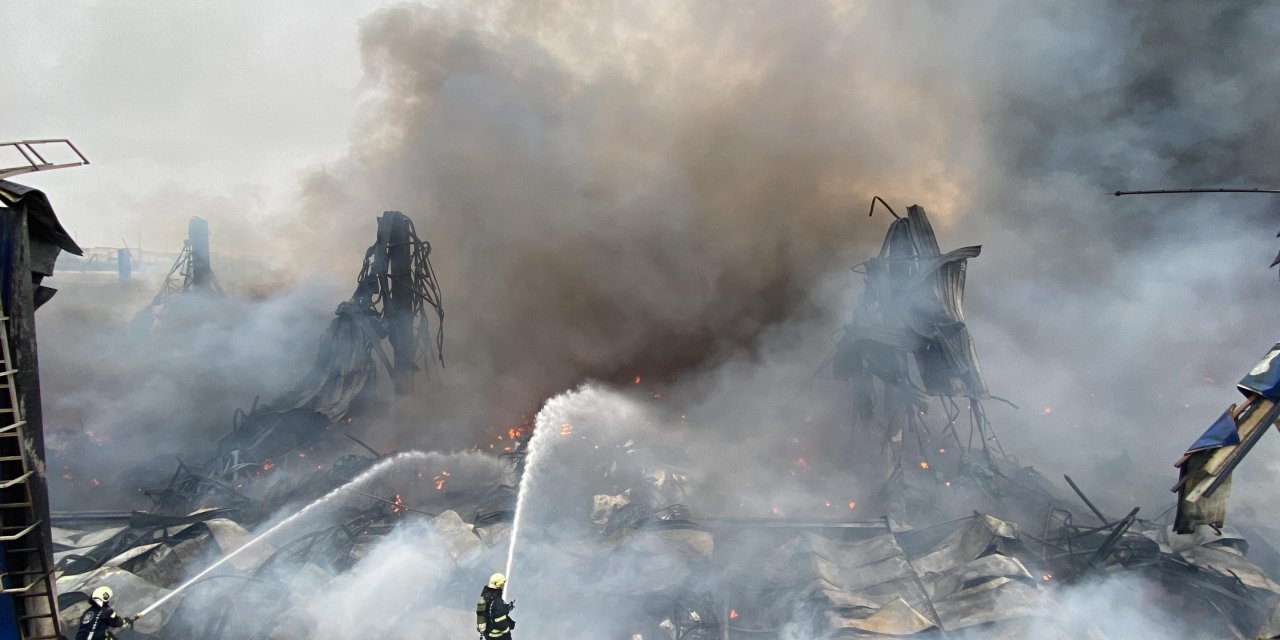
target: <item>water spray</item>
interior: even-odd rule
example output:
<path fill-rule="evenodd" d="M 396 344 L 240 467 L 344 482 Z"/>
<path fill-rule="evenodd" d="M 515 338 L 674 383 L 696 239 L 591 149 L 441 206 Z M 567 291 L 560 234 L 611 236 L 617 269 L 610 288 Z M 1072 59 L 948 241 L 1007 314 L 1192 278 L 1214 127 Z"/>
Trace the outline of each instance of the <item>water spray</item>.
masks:
<path fill-rule="evenodd" d="M 528 454 L 525 460 L 525 467 L 520 482 L 505 568 L 507 594 L 510 594 L 511 576 L 513 568 L 518 536 L 528 496 L 538 479 L 544 452 L 550 444 L 547 440 L 552 437 L 554 430 L 551 425 L 550 417 L 541 412 L 535 420 L 535 427 L 528 446 Z"/>
<path fill-rule="evenodd" d="M 368 495 L 355 490 L 356 487 L 385 472 L 391 468 L 409 460 L 424 461 L 430 459 L 432 455 L 416 451 L 411 451 L 383 459 L 345 484 L 336 488 L 289 517 L 256 536 L 202 571 L 138 613 L 133 619 L 142 618 L 222 565 L 246 550 L 281 530 L 286 528 L 347 491 Z"/>

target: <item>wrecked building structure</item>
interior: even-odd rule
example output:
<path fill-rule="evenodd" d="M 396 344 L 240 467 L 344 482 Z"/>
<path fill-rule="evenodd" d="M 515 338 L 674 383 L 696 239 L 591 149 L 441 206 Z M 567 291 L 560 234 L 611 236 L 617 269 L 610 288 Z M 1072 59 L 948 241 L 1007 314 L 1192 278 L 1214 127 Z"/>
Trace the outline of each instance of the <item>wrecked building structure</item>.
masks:
<path fill-rule="evenodd" d="M 52 273 L 58 255 L 63 251 L 80 256 L 83 252 L 61 225 L 47 196 L 42 191 L 8 180 L 19 175 L 85 165 L 90 162 L 68 139 L 19 141 L 0 144 L 0 149 L 15 150 L 26 162 L 0 169 L 0 341 L 0 547 L 0 637 L 29 639 L 58 638 L 60 630 L 54 585 L 52 548 L 35 313 L 56 291 L 41 282 Z M 74 156 L 68 161 L 48 160 L 55 154 Z"/>
<path fill-rule="evenodd" d="M 853 400 L 855 430 L 879 435 L 885 498 L 900 516 L 904 508 L 904 461 L 908 453 L 922 471 L 939 470 L 940 456 L 949 446 L 957 453 L 953 471 L 960 472 L 972 463 L 970 451 L 976 451 L 987 466 L 995 466 L 993 455 L 1004 455 L 986 417 L 982 402 L 990 397 L 973 340 L 964 322 L 963 302 L 968 260 L 980 255 L 981 246 L 964 247 L 943 253 L 923 206 L 910 205 L 904 218 L 877 197 L 871 205 L 883 204 L 894 217 L 877 256 L 853 268 L 865 275 L 865 286 L 855 304 L 854 313 L 832 361 L 834 377 L 848 381 Z M 932 429 L 928 419 L 931 408 L 943 410 L 942 424 Z M 968 414 L 968 432 L 961 436 L 960 425 L 964 413 Z"/>
<path fill-rule="evenodd" d="M 391 381 L 395 394 L 410 393 L 415 377 L 433 357 L 443 364 L 443 303 L 440 288 L 430 261 L 431 245 L 418 237 L 411 220 L 401 212 L 389 211 L 379 217 L 375 242 L 366 251 L 352 296 L 339 304 L 329 325 L 320 339 L 313 367 L 292 389 L 267 403 L 255 401 L 247 411 L 236 411 L 231 430 L 217 443 L 217 453 L 208 461 L 195 466 L 182 463 L 167 487 L 149 491 L 161 514 L 184 514 L 212 499 L 217 504 L 249 504 L 237 487 L 278 465 L 296 464 L 299 455 L 338 431 L 359 443 L 358 436 L 343 428 L 379 402 L 375 394 L 379 371 Z"/>
<path fill-rule="evenodd" d="M 221 295 L 221 288 L 213 271 L 210 249 L 208 221 L 194 215 L 188 223 L 188 235 L 182 248 L 152 301 L 135 315 L 133 323 L 136 330 L 144 331 L 163 318 L 166 308 L 182 296 L 191 295 Z M 117 256 L 119 273 L 122 280 L 128 279 L 125 273 L 131 273 L 131 260 L 126 249 L 121 249 Z"/>
<path fill-rule="evenodd" d="M 580 637 L 587 619 L 593 637 L 653 640 L 888 638 L 1108 638 L 1090 625 L 1064 627 L 1054 598 L 1120 575 L 1151 591 L 1134 595 L 1186 613 L 1198 638 L 1269 637 L 1280 589 L 1262 566 L 1275 552 L 1226 528 L 1182 527 L 1164 516 L 1141 518 L 1139 508 L 1108 514 L 1071 478 L 1064 487 L 1004 454 L 991 433 L 980 403 L 990 398 L 962 312 L 966 261 L 979 255 L 977 246 L 942 253 L 923 208 L 914 206 L 892 224 L 878 257 L 865 264 L 867 283 L 834 365 L 858 398 L 858 425 L 881 438 L 886 499 L 859 508 L 858 518 L 752 517 L 718 512 L 699 504 L 698 465 L 658 464 L 631 435 L 594 433 L 591 424 L 539 420 L 531 429 L 551 429 L 568 447 L 551 486 L 570 509 L 546 516 L 535 562 L 554 568 L 554 588 L 530 589 L 518 611 L 541 611 L 543 620 L 520 619 L 522 637 Z M 316 607 L 339 606 L 324 596 L 358 579 L 367 562 L 401 563 L 413 548 L 431 556 L 434 581 L 419 594 L 377 594 L 387 607 L 357 621 L 366 637 L 419 637 L 423 628 L 445 640 L 475 637 L 470 598 L 452 593 L 478 584 L 506 557 L 520 488 L 530 464 L 528 432 L 509 433 L 514 449 L 493 457 L 484 452 L 428 457 L 375 482 L 352 484 L 389 455 L 369 447 L 320 466 L 304 455 L 346 437 L 357 443 L 359 422 L 379 403 L 373 381 L 385 377 L 396 394 L 408 393 L 429 358 L 442 360 L 442 301 L 426 244 L 403 213 L 385 212 L 363 260 L 352 297 L 340 303 L 320 342 L 314 366 L 292 390 L 237 414 L 233 427 L 205 460 L 181 462 L 167 485 L 148 492 L 155 505 L 145 512 L 58 512 L 53 532 L 61 619 L 72 631 L 94 587 L 108 584 L 133 611 L 162 602 L 130 632 L 145 638 L 301 640 L 323 636 Z M 324 521 L 248 548 L 264 525 L 335 495 Z M 936 432 L 923 416 L 941 406 L 945 422 Z M 922 490 L 911 489 L 907 469 L 932 482 Z M 206 577 L 199 573 L 222 559 L 228 563 Z M 971 433 L 956 429 L 967 410 Z M 440 606 L 418 607 L 429 594 Z M 944 502 L 962 513 L 942 516 Z"/>

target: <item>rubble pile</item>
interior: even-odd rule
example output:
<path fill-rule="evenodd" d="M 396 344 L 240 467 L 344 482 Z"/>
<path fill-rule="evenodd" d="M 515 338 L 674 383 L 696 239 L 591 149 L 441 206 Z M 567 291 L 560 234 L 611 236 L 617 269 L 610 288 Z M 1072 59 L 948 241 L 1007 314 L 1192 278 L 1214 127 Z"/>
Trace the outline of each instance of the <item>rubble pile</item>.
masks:
<path fill-rule="evenodd" d="M 1082 630 L 1058 626 L 1055 595 L 1116 575 L 1130 575 L 1152 585 L 1162 600 L 1204 622 L 1205 638 L 1254 637 L 1280 599 L 1280 586 L 1246 556 L 1250 546 L 1233 532 L 1178 535 L 1170 525 L 1129 516 L 1102 521 L 1062 500 L 1041 500 L 1042 521 L 1013 522 L 980 512 L 942 523 L 904 522 L 890 517 L 861 521 L 726 517 L 695 513 L 672 497 L 689 493 L 666 470 L 634 469 L 631 449 L 619 447 L 601 455 L 597 482 L 603 490 L 581 505 L 579 522 L 566 522 L 554 548 L 539 550 L 538 562 L 558 567 L 554 599 L 603 605 L 627 603 L 611 632 L 638 640 L 787 637 L 838 638 L 938 637 L 951 632 L 974 632 L 985 638 L 1076 638 Z M 447 586 L 449 607 L 421 606 L 430 593 L 415 594 L 397 615 L 376 621 L 391 639 L 395 629 L 430 623 L 439 638 L 471 636 L 467 596 L 505 555 L 514 500 L 514 473 L 510 483 L 474 484 L 454 476 L 445 491 L 436 491 L 427 477 L 401 495 L 354 494 L 335 511 L 327 526 L 293 531 L 236 558 L 138 623 L 133 633 L 150 638 L 312 638 L 319 623 L 307 604 L 333 585 L 360 573 L 376 547 L 396 536 L 409 536 L 447 566 L 433 583 Z M 248 517 L 261 509 L 204 509 L 187 515 L 58 513 L 55 539 L 62 620 L 72 632 L 92 588 L 105 584 L 116 590 L 118 601 L 145 606 L 244 543 L 265 523 Z M 1032 512 L 1030 493 L 1014 497 Z"/>

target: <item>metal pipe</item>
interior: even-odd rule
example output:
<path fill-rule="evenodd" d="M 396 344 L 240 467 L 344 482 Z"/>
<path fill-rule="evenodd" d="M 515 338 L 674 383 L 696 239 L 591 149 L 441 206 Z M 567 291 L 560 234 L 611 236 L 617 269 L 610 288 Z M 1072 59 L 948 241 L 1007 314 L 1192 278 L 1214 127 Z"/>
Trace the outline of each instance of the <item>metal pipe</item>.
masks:
<path fill-rule="evenodd" d="M 1106 524 L 1108 520 L 1093 504 L 1085 495 L 1082 491 L 1070 477 L 1069 475 L 1064 474 L 1065 480 L 1084 503 L 1102 523 Z"/>
<path fill-rule="evenodd" d="M 1114 196 L 1137 195 L 1164 194 L 1205 193 L 1257 193 L 1280 194 L 1280 189 L 1262 189 L 1258 188 L 1252 189 L 1222 188 L 1195 188 L 1191 189 L 1144 190 L 1134 191 L 1118 191 L 1114 192 Z"/>

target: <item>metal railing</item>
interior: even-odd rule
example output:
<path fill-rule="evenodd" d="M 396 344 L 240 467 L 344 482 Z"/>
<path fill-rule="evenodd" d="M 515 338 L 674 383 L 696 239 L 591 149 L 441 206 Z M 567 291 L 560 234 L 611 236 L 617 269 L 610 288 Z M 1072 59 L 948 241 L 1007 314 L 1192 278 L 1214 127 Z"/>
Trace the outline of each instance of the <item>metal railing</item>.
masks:
<path fill-rule="evenodd" d="M 0 143 L 0 148 L 10 147 L 16 150 L 26 160 L 26 164 L 9 167 L 0 168 L 0 179 L 4 179 L 21 174 L 87 165 L 91 163 L 69 139 L 44 139 Z M 40 151 L 42 147 L 47 154 L 49 150 L 48 145 L 64 145 L 72 151 L 78 157 L 80 161 L 64 162 L 54 162 L 47 160 Z"/>

